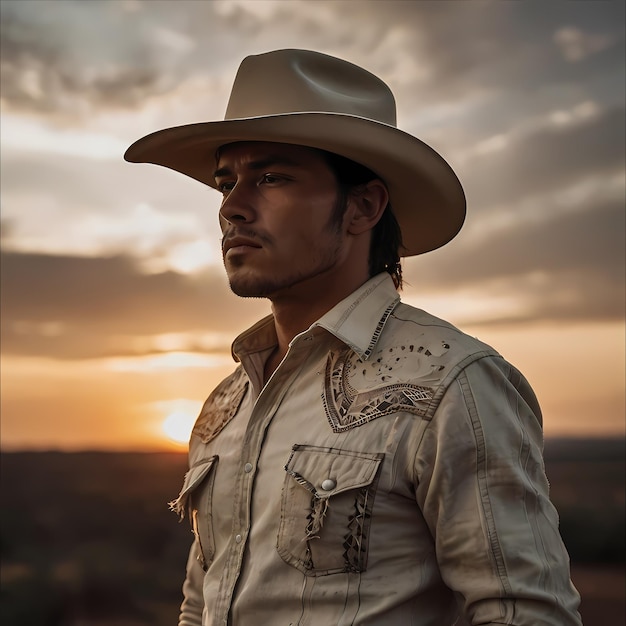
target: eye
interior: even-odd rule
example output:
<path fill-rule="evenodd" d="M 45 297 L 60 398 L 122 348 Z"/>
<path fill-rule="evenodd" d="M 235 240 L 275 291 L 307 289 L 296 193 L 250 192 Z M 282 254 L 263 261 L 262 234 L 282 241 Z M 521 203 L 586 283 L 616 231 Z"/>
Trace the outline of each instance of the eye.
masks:
<path fill-rule="evenodd" d="M 217 190 L 223 194 L 227 193 L 233 189 L 235 185 L 235 181 L 224 181 L 222 182 L 218 182 L 217 185 Z"/>
<path fill-rule="evenodd" d="M 261 183 L 266 184 L 275 184 L 280 183 L 283 179 L 283 178 L 277 175 L 269 173 L 267 173 L 263 175 L 261 179 Z"/>

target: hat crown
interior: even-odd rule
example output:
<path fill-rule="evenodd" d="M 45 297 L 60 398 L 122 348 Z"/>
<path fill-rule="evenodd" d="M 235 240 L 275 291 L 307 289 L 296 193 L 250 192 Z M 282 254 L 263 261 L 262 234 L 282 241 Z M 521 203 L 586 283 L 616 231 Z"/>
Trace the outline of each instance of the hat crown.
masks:
<path fill-rule="evenodd" d="M 288 49 L 248 56 L 242 61 L 234 82 L 225 116 L 225 120 L 309 112 L 318 112 L 357 116 L 396 127 L 396 109 L 394 96 L 388 86 L 380 79 L 366 70 L 346 61 L 313 51 Z"/>

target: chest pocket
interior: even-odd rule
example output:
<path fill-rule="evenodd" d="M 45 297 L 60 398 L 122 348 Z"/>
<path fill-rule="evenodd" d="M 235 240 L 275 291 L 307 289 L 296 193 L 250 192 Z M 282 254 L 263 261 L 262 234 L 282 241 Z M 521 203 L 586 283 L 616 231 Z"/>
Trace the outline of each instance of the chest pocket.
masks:
<path fill-rule="evenodd" d="M 277 542 L 277 550 L 283 560 L 309 576 L 317 576 L 345 572 L 361 572 L 366 570 L 370 526 L 378 473 L 383 454 L 372 454 L 304 445 L 295 445 L 285 467 L 286 475 L 282 493 L 281 518 Z"/>
<path fill-rule="evenodd" d="M 199 545 L 199 554 L 198 559 L 205 572 L 213 559 L 215 550 L 212 517 L 212 503 L 213 487 L 218 456 L 216 455 L 192 467 L 185 475 L 183 486 L 177 499 L 170 503 L 170 508 L 179 515 L 181 520 L 187 515 L 189 519 L 193 533 Z"/>

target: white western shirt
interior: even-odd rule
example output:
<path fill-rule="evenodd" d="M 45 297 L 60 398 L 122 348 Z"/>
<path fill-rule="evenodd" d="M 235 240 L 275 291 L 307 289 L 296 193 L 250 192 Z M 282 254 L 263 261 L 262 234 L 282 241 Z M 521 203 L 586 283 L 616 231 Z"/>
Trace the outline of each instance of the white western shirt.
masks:
<path fill-rule="evenodd" d="M 287 355 L 263 388 L 263 364 L 277 343 L 272 317 L 266 318 L 235 339 L 232 352 L 241 364 L 208 398 L 195 425 L 190 443 L 190 469 L 174 508 L 190 520 L 195 536 L 188 564 L 179 626 L 410 626 L 447 626 L 461 613 L 472 624 L 580 626 L 579 596 L 570 581 L 568 557 L 558 531 L 557 513 L 550 502 L 542 457 L 541 413 L 532 390 L 521 374 L 488 346 L 423 311 L 401 303 L 390 276 L 381 273 L 292 340 Z"/>

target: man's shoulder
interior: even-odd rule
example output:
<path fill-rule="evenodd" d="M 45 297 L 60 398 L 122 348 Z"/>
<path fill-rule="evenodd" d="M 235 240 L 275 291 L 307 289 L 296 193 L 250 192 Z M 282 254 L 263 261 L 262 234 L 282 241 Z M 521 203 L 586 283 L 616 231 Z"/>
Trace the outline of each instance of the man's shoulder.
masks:
<path fill-rule="evenodd" d="M 394 344 L 420 341 L 423 351 L 437 352 L 446 351 L 451 357 L 462 358 L 470 355 L 487 353 L 497 355 L 496 351 L 489 345 L 479 339 L 468 334 L 449 322 L 425 311 L 400 301 L 387 322 L 387 332 L 381 336 L 381 344 Z"/>
<path fill-rule="evenodd" d="M 215 388 L 206 401 L 194 426 L 192 435 L 199 437 L 205 444 L 214 439 L 235 415 L 240 405 L 248 385 L 248 380 L 241 365 L 240 365 Z"/>
<path fill-rule="evenodd" d="M 472 363 L 487 357 L 500 357 L 497 351 L 487 344 L 467 334 L 452 324 L 425 311 L 401 302 L 395 308 L 387 320 L 374 348 L 366 360 L 368 373 L 375 375 L 377 385 L 398 383 L 415 385 L 433 390 L 444 388 L 466 367 Z"/>

